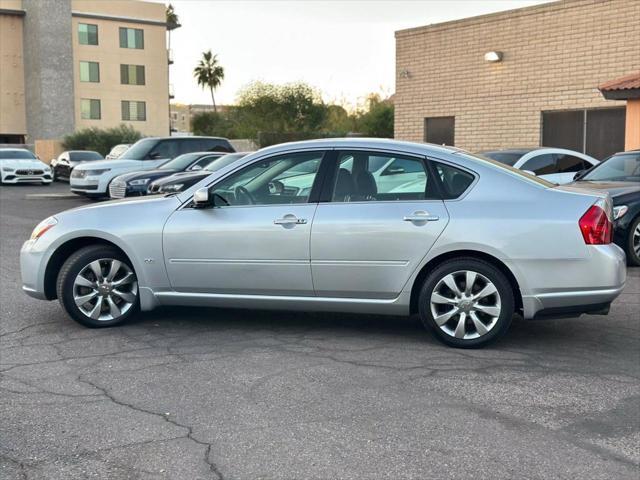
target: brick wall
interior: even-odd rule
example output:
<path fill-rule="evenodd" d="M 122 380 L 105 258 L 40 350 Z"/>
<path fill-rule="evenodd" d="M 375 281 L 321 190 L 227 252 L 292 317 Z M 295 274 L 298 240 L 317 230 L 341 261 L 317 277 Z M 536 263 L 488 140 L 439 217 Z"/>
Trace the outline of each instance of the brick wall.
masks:
<path fill-rule="evenodd" d="M 474 151 L 483 149 L 540 145 L 541 111 L 550 110 L 617 106 L 625 103 L 604 100 L 596 87 L 604 82 L 640 69 L 640 0 L 569 0 L 396 32 L 395 138 L 424 142 L 424 117 L 455 116 L 455 146 Z M 503 62 L 489 63 L 484 60 L 484 53 L 495 50 L 504 52 Z"/>

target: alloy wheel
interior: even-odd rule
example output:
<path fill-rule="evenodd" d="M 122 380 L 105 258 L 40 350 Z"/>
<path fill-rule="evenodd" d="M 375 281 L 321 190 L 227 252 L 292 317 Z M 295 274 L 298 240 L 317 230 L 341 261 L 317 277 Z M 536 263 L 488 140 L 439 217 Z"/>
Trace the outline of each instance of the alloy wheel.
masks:
<path fill-rule="evenodd" d="M 448 274 L 439 280 L 432 292 L 430 300 L 431 313 L 437 326 L 448 335 L 455 338 L 469 340 L 478 338 L 489 333 L 498 321 L 501 311 L 501 298 L 496 286 L 485 276 L 477 272 L 469 270 L 462 270 Z"/>
<path fill-rule="evenodd" d="M 93 261 L 80 270 L 74 281 L 73 288 L 73 297 L 77 307 L 88 318 L 101 321 L 109 321 L 119 318 L 132 308 L 136 301 L 138 289 L 136 276 L 127 264 L 119 260 L 111 258 L 105 258 Z"/>
<path fill-rule="evenodd" d="M 633 233 L 633 237 L 632 244 L 633 249 L 637 258 L 640 258 L 640 222 L 636 227 Z"/>

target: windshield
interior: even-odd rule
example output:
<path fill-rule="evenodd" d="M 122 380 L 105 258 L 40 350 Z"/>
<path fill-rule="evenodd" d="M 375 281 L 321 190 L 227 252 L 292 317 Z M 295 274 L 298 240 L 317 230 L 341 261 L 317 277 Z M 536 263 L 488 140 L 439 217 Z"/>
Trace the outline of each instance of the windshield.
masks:
<path fill-rule="evenodd" d="M 214 160 L 205 167 L 204 170 L 211 172 L 219 170 L 223 168 L 237 160 L 247 155 L 247 153 L 235 153 L 231 154 L 225 155 Z"/>
<path fill-rule="evenodd" d="M 147 156 L 150 150 L 158 143 L 157 139 L 150 138 L 140 140 L 134 144 L 121 155 L 118 159 L 139 160 L 144 160 Z"/>
<path fill-rule="evenodd" d="M 204 155 L 201 153 L 186 153 L 188 154 L 183 154 L 161 165 L 159 169 L 177 170 L 181 171 L 184 170 Z"/>
<path fill-rule="evenodd" d="M 631 181 L 636 182 L 640 181 L 640 152 L 632 152 L 623 154 L 615 155 L 604 161 L 595 167 L 579 180 L 590 181 Z"/>
<path fill-rule="evenodd" d="M 35 155 L 27 150 L 0 150 L 0 160 L 27 159 L 36 159 Z"/>
<path fill-rule="evenodd" d="M 515 165 L 519 159 L 523 157 L 523 153 L 515 152 L 503 152 L 498 151 L 494 152 L 485 152 L 481 154 L 485 157 L 490 158 L 501 163 L 506 165 L 511 166 Z"/>
<path fill-rule="evenodd" d="M 82 161 L 99 160 L 103 159 L 102 155 L 97 152 L 93 151 L 75 151 L 69 153 L 70 161 Z"/>
<path fill-rule="evenodd" d="M 457 154 L 476 160 L 478 160 L 489 163 L 495 167 L 497 167 L 510 173 L 531 181 L 535 182 L 542 186 L 549 188 L 557 186 L 555 184 L 531 174 L 500 162 L 488 157 L 478 154 L 474 154 L 462 150 L 458 150 Z"/>

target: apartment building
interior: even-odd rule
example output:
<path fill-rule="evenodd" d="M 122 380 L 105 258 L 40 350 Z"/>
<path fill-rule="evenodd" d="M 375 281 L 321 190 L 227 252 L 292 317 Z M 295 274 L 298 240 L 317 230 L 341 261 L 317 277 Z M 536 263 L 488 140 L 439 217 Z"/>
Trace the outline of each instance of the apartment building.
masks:
<path fill-rule="evenodd" d="M 395 138 L 449 144 L 474 151 L 509 147 L 548 146 L 565 147 L 602 158 L 615 151 L 625 150 L 625 128 L 640 128 L 637 123 L 625 121 L 626 111 L 624 98 L 606 100 L 598 89 L 605 82 L 640 71 L 640 0 L 567 0 L 404 30 L 396 32 Z M 627 138 L 633 138 L 634 132 L 626 132 Z"/>
<path fill-rule="evenodd" d="M 31 143 L 40 139 L 59 139 L 77 129 L 89 127 L 112 127 L 124 123 L 147 135 L 169 135 L 169 58 L 166 39 L 167 27 L 164 4 L 131 0 L 0 0 L 0 143 Z"/>

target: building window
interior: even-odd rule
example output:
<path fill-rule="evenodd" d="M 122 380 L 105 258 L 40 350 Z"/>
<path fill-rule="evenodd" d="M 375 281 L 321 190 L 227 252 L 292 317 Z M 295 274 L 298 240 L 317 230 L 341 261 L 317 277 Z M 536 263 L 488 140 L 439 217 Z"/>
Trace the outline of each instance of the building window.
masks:
<path fill-rule="evenodd" d="M 80 61 L 80 81 L 85 82 L 100 82 L 99 64 L 98 62 Z"/>
<path fill-rule="evenodd" d="M 146 103 L 141 101 L 121 101 L 122 116 L 122 120 L 133 121 L 146 121 Z"/>
<path fill-rule="evenodd" d="M 141 29 L 137 29 L 121 27 L 119 28 L 120 48 L 144 49 L 144 31 Z"/>
<path fill-rule="evenodd" d="M 78 23 L 78 29 L 79 43 L 83 45 L 98 45 L 98 26 L 93 24 Z"/>
<path fill-rule="evenodd" d="M 426 142 L 436 144 L 454 146 L 455 117 L 451 116 L 449 117 L 437 117 L 425 118 L 424 129 L 424 138 Z"/>
<path fill-rule="evenodd" d="M 542 146 L 564 148 L 585 153 L 597 159 L 603 159 L 614 153 L 624 150 L 625 128 L 625 107 L 606 108 L 562 111 L 550 111 L 542 112 Z"/>
<path fill-rule="evenodd" d="M 120 64 L 121 84 L 136 85 L 145 85 L 145 67 L 140 65 L 128 65 Z"/>
<path fill-rule="evenodd" d="M 99 120 L 101 117 L 101 103 L 99 99 L 81 99 L 80 104 L 81 114 L 81 118 L 84 119 Z"/>

